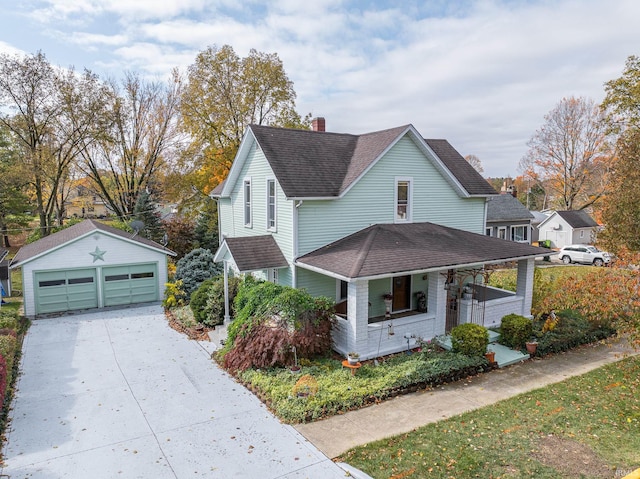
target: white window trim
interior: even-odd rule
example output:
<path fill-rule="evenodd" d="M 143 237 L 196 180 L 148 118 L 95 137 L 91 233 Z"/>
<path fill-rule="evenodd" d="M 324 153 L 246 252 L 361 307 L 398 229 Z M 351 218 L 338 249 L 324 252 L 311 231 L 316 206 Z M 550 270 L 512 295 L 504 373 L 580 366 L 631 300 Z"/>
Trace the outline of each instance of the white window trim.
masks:
<path fill-rule="evenodd" d="M 265 185 L 266 185 L 266 227 L 267 231 L 276 232 L 277 230 L 277 183 L 274 177 L 267 177 Z M 273 199 L 274 203 L 274 209 L 273 226 L 270 226 L 269 205 L 269 183 L 273 181 L 274 187 L 274 195 Z"/>
<path fill-rule="evenodd" d="M 496 237 L 502 239 L 508 239 L 507 230 L 507 228 L 505 227 L 498 227 L 498 229 Z M 504 231 L 504 237 L 501 237 L 501 232 Z"/>
<path fill-rule="evenodd" d="M 243 209 L 242 207 L 243 215 L 243 220 L 244 226 L 248 228 L 252 228 L 253 206 L 253 202 L 252 200 L 253 192 L 251 176 L 246 178 L 244 178 L 242 190 L 243 190 L 242 196 L 243 200 Z M 249 197 L 247 202 L 247 193 L 246 187 L 248 183 L 249 189 Z M 247 203 L 249 207 L 249 217 L 247 222 Z"/>
<path fill-rule="evenodd" d="M 400 177 L 395 177 L 394 190 L 394 198 L 393 213 L 394 223 L 412 223 L 413 207 L 413 177 Z M 398 182 L 408 182 L 407 205 L 407 217 L 403 219 L 398 218 L 397 210 L 398 206 Z"/>
<path fill-rule="evenodd" d="M 486 227 L 485 230 L 485 235 L 491 237 L 493 236 L 493 227 Z"/>
<path fill-rule="evenodd" d="M 267 277 L 268 281 L 274 283 L 274 284 L 278 284 L 279 278 L 279 273 L 278 268 L 272 268 L 268 270 L 267 271 Z"/>
<path fill-rule="evenodd" d="M 528 242 L 528 229 L 527 225 L 515 225 L 510 227 L 511 233 L 511 240 L 515 242 L 525 243 Z M 515 234 L 516 230 L 522 228 L 522 230 L 524 234 L 524 239 L 518 240 L 515 238 Z"/>

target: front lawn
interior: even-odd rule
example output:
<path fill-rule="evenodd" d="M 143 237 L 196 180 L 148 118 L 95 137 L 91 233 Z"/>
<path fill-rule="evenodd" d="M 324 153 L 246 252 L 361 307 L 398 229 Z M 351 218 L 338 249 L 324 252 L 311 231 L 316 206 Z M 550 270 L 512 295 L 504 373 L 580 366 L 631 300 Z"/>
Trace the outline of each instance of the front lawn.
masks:
<path fill-rule="evenodd" d="M 294 374 L 288 369 L 282 368 L 260 369 L 250 369 L 238 374 L 239 380 L 256 393 L 273 411 L 282 420 L 289 423 L 296 423 L 310 421 L 365 406 L 399 394 L 458 379 L 484 371 L 488 366 L 487 360 L 479 357 L 472 358 L 460 354 L 434 350 L 410 355 L 400 354 L 381 362 L 377 366 L 372 362 L 367 362 L 352 376 L 350 370 L 342 368 L 340 359 L 324 359 L 311 362 L 302 361 L 302 373 Z M 295 388 L 297 380 L 307 375 L 311 376 L 311 382 L 318 388 L 315 394 L 299 397 Z"/>
<path fill-rule="evenodd" d="M 621 477 L 640 467 L 640 357 L 634 357 L 604 367 L 584 375 L 542 388 L 484 408 L 420 428 L 415 431 L 355 448 L 339 458 L 376 478 L 513 478 L 530 477 L 554 479 L 562 477 L 606 478 Z"/>

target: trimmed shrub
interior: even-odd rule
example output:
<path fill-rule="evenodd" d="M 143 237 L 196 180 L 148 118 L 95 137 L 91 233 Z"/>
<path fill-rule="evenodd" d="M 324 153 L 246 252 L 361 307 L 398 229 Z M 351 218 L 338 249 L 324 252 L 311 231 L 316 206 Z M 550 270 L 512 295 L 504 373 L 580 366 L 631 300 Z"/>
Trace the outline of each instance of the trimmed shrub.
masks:
<path fill-rule="evenodd" d="M 17 343 L 17 339 L 13 336 L 9 335 L 0 336 L 0 355 L 5 358 L 6 366 L 6 385 L 11 384 L 13 369 L 14 360 L 16 355 Z"/>
<path fill-rule="evenodd" d="M 518 349 L 522 349 L 525 347 L 525 343 L 532 337 L 533 332 L 532 321 L 523 316 L 515 314 L 510 314 L 503 317 L 502 320 L 500 332 L 500 343 L 512 348 Z"/>
<path fill-rule="evenodd" d="M 215 263 L 213 253 L 207 249 L 199 248 L 190 252 L 177 262 L 176 271 L 174 278 L 176 280 L 182 280 L 182 287 L 188 298 L 204 281 L 213 277 L 221 272 L 221 266 Z"/>
<path fill-rule="evenodd" d="M 0 329 L 11 329 L 17 332 L 20 328 L 17 312 L 11 311 L 13 312 L 0 312 Z"/>
<path fill-rule="evenodd" d="M 452 351 L 464 354 L 471 357 L 478 356 L 483 357 L 486 351 L 489 341 L 489 335 L 487 329 L 479 325 L 471 323 L 467 323 L 454 327 L 451 331 L 451 335 Z"/>
<path fill-rule="evenodd" d="M 9 385 L 8 378 L 8 372 L 7 365 L 5 359 L 1 353 L 0 356 L 0 410 L 1 412 L 4 404 L 4 400 L 6 395 L 7 387 Z"/>
<path fill-rule="evenodd" d="M 224 275 L 219 275 L 217 277 L 204 281 L 196 291 L 191 296 L 190 306 L 196 321 L 210 327 L 223 324 L 224 320 Z M 235 317 L 234 310 L 234 302 L 241 280 L 235 277 L 228 277 L 230 314 Z"/>

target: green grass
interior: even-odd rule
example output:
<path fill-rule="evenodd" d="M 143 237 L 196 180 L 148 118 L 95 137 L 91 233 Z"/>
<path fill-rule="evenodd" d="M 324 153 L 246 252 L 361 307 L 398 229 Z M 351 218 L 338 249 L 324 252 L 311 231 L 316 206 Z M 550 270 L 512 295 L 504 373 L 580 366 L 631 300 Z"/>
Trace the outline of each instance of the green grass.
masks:
<path fill-rule="evenodd" d="M 617 477 L 615 470 L 629 472 L 640 466 L 640 357 L 634 357 L 601 368 L 586 374 L 518 396 L 478 410 L 420 428 L 415 431 L 355 448 L 339 458 L 377 478 L 499 478 Z M 586 454 L 593 463 L 585 464 L 583 459 Z M 574 447 L 584 454 L 569 453 Z"/>
<path fill-rule="evenodd" d="M 554 282 L 562 278 L 570 276 L 578 278 L 589 273 L 596 267 L 590 266 L 555 266 L 551 267 L 537 268 L 543 280 Z M 516 287 L 517 269 L 503 269 L 494 271 L 490 276 L 489 285 L 511 291 L 516 291 Z"/>
<path fill-rule="evenodd" d="M 436 351 L 410 355 L 400 354 L 382 362 L 377 366 L 371 363 L 365 363 L 353 377 L 348 369 L 343 369 L 339 360 L 333 359 L 324 359 L 312 362 L 300 361 L 303 365 L 301 374 L 292 374 L 288 369 L 276 368 L 261 370 L 250 369 L 238 375 L 239 379 L 249 386 L 258 396 L 265 401 L 279 418 L 286 422 L 295 423 L 315 420 L 323 417 L 358 408 L 410 390 L 419 385 L 424 388 L 427 384 L 436 384 L 481 372 L 488 365 L 484 357 L 471 358 L 463 355 L 450 352 Z M 304 375 L 311 375 L 318 384 L 318 393 L 309 397 L 298 397 L 292 392 L 297 380 Z"/>

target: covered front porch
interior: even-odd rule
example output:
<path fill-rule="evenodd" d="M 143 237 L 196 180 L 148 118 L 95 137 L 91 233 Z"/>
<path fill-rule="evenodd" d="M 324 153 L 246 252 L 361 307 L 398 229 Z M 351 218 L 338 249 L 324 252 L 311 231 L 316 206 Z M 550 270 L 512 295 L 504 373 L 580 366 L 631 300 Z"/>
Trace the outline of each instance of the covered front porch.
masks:
<path fill-rule="evenodd" d="M 420 340 L 427 341 L 447 333 L 454 327 L 460 324 L 471 322 L 487 327 L 498 327 L 503 316 L 512 313 L 530 316 L 531 296 L 525 293 L 532 285 L 527 286 L 527 278 L 532 284 L 533 278 L 534 259 L 518 261 L 518 287 L 516 293 L 488 286 L 484 282 L 491 269 L 451 269 L 369 280 L 356 280 L 348 283 L 346 300 L 338 308 L 333 336 L 335 350 L 342 353 L 356 350 L 364 360 L 414 348 Z M 462 283 L 452 282 L 451 278 L 467 279 Z M 408 299 L 406 303 L 397 299 L 398 294 Z M 482 276 L 476 274 L 483 270 Z M 391 299 L 384 300 L 390 294 Z"/>
<path fill-rule="evenodd" d="M 333 336 L 335 350 L 341 353 L 357 351 L 362 359 L 368 359 L 413 348 L 420 339 L 426 341 L 445 334 L 458 324 L 473 322 L 488 327 L 499 326 L 503 316 L 512 313 L 530 316 L 533 286 L 534 258 L 548 250 L 427 223 L 409 225 L 375 225 L 296 260 L 296 266 L 342 281 L 345 293 L 343 304 L 338 304 L 337 324 Z M 517 284 L 515 293 L 487 286 L 487 279 L 492 267 L 506 262 L 516 263 L 517 267 Z"/>

